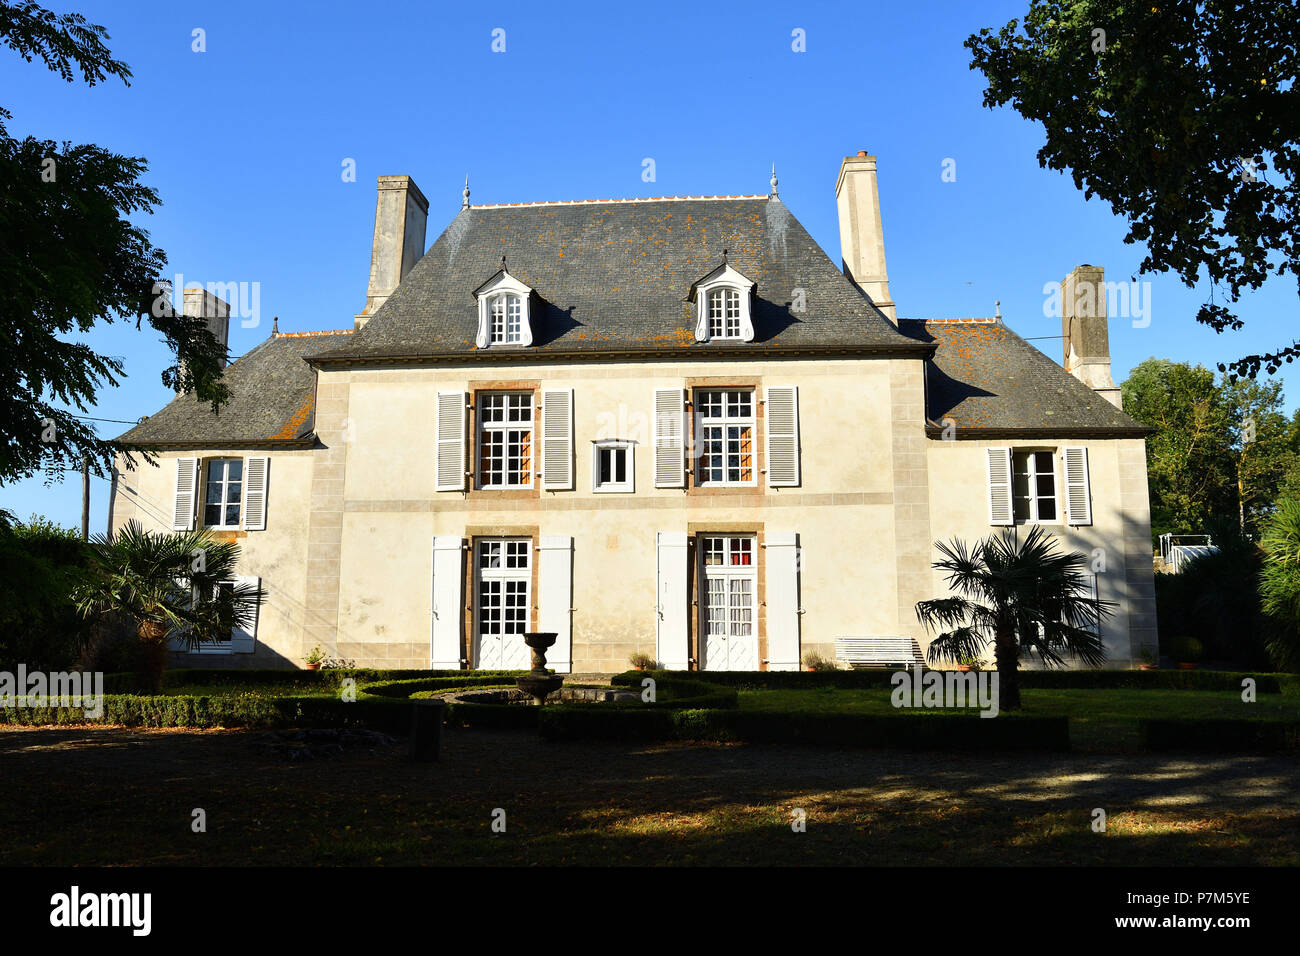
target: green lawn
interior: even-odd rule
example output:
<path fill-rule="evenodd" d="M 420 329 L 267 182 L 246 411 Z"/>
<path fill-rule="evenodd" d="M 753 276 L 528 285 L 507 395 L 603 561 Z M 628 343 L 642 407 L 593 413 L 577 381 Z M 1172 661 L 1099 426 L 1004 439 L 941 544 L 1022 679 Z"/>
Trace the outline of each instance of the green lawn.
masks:
<path fill-rule="evenodd" d="M 1255 703 L 1244 703 L 1239 692 L 1218 691 L 1106 689 L 1022 689 L 1023 714 L 1039 716 L 1065 716 L 1070 718 L 1072 744 L 1079 749 L 1135 750 L 1139 744 L 1137 720 L 1144 718 L 1281 719 L 1300 720 L 1300 697 L 1261 693 Z M 859 714 L 942 713 L 946 711 L 898 711 L 891 705 L 889 689 L 856 690 L 819 688 L 806 690 L 741 690 L 739 700 L 742 709 L 787 712 L 830 712 Z"/>

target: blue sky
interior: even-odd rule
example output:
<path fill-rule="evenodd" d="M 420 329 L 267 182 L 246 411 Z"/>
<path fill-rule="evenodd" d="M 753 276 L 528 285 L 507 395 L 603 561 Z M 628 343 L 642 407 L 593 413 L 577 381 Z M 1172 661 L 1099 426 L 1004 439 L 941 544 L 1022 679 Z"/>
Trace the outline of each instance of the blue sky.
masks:
<path fill-rule="evenodd" d="M 1059 321 L 1043 316 L 1043 288 L 1083 261 L 1105 266 L 1108 280 L 1129 280 L 1144 252 L 1123 243 L 1124 225 L 1100 200 L 1086 201 L 1066 176 L 1037 167 L 1042 130 L 1009 110 L 988 111 L 962 40 L 983 26 L 998 27 L 1025 9 L 1023 0 L 842 3 L 465 4 L 449 10 L 423 2 L 158 2 L 154 0 L 46 0 L 55 10 L 78 10 L 110 30 L 110 48 L 135 72 L 131 86 L 72 84 L 0 50 L 0 103 L 13 113 L 10 133 L 97 144 L 149 160 L 148 179 L 163 203 L 144 223 L 186 282 L 257 282 L 261 293 L 258 325 L 231 324 L 231 354 L 240 355 L 268 336 L 273 315 L 284 332 L 350 327 L 365 298 L 377 175 L 409 173 L 429 199 L 429 244 L 458 211 L 466 172 L 475 203 L 668 195 L 764 193 L 775 161 L 782 199 L 835 261 L 840 260 L 833 187 L 841 158 L 863 148 L 878 156 L 890 287 L 900 315 L 914 317 L 990 316 L 998 299 L 1006 322 L 1024 337 L 1059 335 Z M 1116 381 L 1149 355 L 1209 364 L 1291 342 L 1297 305 L 1294 287 L 1277 281 L 1240 303 L 1247 330 L 1218 336 L 1193 320 L 1207 289 L 1187 290 L 1172 276 L 1153 276 L 1148 326 L 1111 318 L 1111 345 Z M 171 398 L 158 374 L 171 361 L 154 333 L 123 323 L 96 330 L 89 340 L 100 352 L 124 357 L 129 379 L 103 393 L 95 416 L 131 420 L 154 412 Z M 80 524 L 80 482 L 72 478 L 48 488 L 40 478 L 0 489 L 0 505 L 23 517 L 38 512 L 70 527 Z M 108 482 L 93 479 L 91 531 L 105 529 Z M 1288 407 L 1294 407 L 1300 386 L 1287 366 Z M 493 30 L 505 30 L 505 53 L 492 52 Z M 1035 343 L 1059 362 L 1059 339 Z M 641 179 L 645 158 L 655 161 L 656 182 Z M 794 30 L 804 30 L 806 53 L 792 50 Z M 342 178 L 344 160 L 355 160 L 356 182 Z M 945 159 L 955 161 L 955 182 L 943 181 Z M 195 29 L 204 31 L 206 52 L 193 51 Z M 100 434 L 117 435 L 127 426 L 103 422 Z"/>

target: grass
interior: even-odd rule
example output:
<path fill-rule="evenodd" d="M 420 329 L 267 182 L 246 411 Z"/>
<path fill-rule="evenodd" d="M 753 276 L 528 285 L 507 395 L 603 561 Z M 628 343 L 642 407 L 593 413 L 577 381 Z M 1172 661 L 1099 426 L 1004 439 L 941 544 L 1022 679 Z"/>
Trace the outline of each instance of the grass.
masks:
<path fill-rule="evenodd" d="M 1022 714 L 1041 716 L 1064 716 L 1070 719 L 1072 746 L 1082 750 L 1136 750 L 1139 740 L 1137 721 L 1142 718 L 1184 718 L 1300 720 L 1300 698 L 1261 693 L 1255 703 L 1245 703 L 1238 692 L 1216 691 L 1099 689 L 1022 689 Z M 888 715 L 900 713 L 891 705 L 889 689 L 855 690 L 822 688 L 806 690 L 741 690 L 738 700 L 742 709 L 787 712 L 821 712 Z"/>

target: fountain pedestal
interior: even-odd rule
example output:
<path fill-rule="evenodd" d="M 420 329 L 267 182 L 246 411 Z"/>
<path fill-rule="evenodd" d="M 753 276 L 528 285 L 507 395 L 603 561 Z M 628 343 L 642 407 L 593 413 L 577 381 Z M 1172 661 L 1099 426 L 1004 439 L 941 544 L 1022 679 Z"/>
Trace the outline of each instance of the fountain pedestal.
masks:
<path fill-rule="evenodd" d="M 516 686 L 523 692 L 534 698 L 536 705 L 541 706 L 548 695 L 561 687 L 564 681 L 563 677 L 549 673 L 546 669 L 546 650 L 555 643 L 558 635 L 553 632 L 525 632 L 524 637 L 525 644 L 530 648 L 532 668 L 528 674 L 522 677 L 516 678 Z"/>

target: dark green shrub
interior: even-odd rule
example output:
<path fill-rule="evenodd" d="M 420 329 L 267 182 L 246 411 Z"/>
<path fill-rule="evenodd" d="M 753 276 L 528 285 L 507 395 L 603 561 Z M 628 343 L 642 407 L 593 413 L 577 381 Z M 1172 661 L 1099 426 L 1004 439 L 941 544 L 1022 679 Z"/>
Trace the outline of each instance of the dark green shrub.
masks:
<path fill-rule="evenodd" d="M 1143 719 L 1138 722 L 1144 748 L 1155 751 L 1186 750 L 1236 752 L 1267 752 L 1295 749 L 1300 731 L 1300 723 L 1275 720 L 1198 719 L 1181 718 L 1177 719 Z"/>

